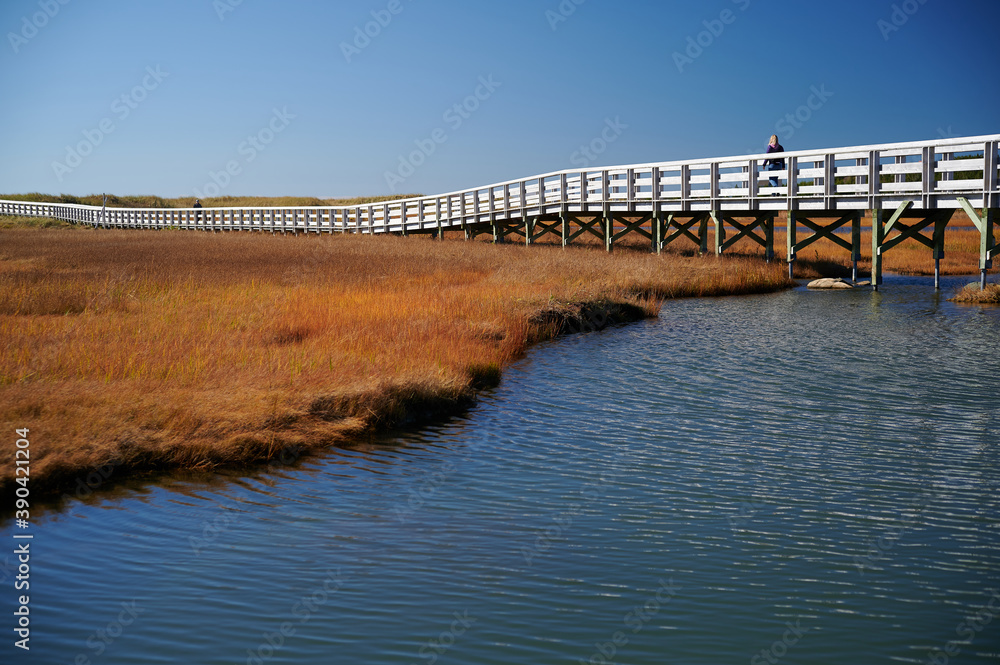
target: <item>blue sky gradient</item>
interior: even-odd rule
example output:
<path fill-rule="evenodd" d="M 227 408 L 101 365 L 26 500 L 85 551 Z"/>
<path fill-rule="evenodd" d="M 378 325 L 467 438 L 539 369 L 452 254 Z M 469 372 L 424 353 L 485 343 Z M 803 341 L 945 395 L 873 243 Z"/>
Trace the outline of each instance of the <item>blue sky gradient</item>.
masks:
<path fill-rule="evenodd" d="M 0 5 L 3 159 L 0 163 L 0 192 L 156 194 L 164 196 L 259 195 L 355 196 L 412 192 L 435 194 L 567 168 L 743 154 L 763 150 L 770 134 L 777 133 L 788 150 L 998 133 L 1000 3 L 995 0 L 844 0 L 826 3 L 797 0 L 709 0 L 704 2 L 580 0 L 477 2 L 450 0 L 365 0 L 338 2 L 311 0 L 6 0 Z"/>

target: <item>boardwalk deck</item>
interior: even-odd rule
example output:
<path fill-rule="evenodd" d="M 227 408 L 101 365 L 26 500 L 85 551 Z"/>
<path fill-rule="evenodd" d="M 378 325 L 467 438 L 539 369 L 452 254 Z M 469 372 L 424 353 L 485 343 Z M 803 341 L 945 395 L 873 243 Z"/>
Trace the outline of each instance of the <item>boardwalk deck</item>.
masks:
<path fill-rule="evenodd" d="M 715 253 L 723 254 L 738 239 L 749 238 L 765 247 L 765 257 L 772 259 L 776 214 L 786 213 L 789 273 L 793 272 L 797 251 L 820 238 L 827 238 L 851 252 L 855 265 L 860 254 L 860 219 L 867 214 L 872 218 L 873 287 L 881 283 L 882 255 L 904 239 L 913 238 L 929 247 L 937 261 L 942 256 L 944 232 L 955 211 L 965 210 L 980 233 L 980 268 L 982 285 L 996 252 L 993 231 L 1000 205 L 1000 134 L 982 136 L 782 153 L 787 168 L 780 171 L 764 171 L 765 154 L 562 171 L 433 196 L 347 207 L 156 209 L 107 208 L 78 205 L 0 201 L 0 214 L 41 216 L 111 228 L 175 228 L 205 230 L 253 230 L 277 232 L 434 234 L 461 229 L 468 239 L 487 232 L 498 242 L 517 235 L 529 245 L 546 234 L 557 234 L 565 246 L 585 233 L 599 237 L 608 251 L 625 235 L 641 235 L 655 252 L 678 238 L 687 237 L 708 252 L 708 226 L 714 227 Z M 850 241 L 835 233 L 850 225 Z M 813 234 L 799 241 L 801 227 Z M 771 186 L 769 178 L 778 178 L 778 186 Z"/>

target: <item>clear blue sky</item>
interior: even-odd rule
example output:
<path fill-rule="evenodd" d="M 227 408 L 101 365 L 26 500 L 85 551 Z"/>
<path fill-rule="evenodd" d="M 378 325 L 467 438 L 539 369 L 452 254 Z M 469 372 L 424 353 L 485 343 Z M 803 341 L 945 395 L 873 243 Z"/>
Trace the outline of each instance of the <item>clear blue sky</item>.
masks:
<path fill-rule="evenodd" d="M 995 0 L 841 0 L 833 3 L 796 0 L 551 0 L 490 2 L 447 0 L 135 0 L 4 0 L 0 4 L 3 159 L 0 163 L 0 192 L 156 194 L 170 197 L 201 194 L 349 196 L 412 192 L 434 194 L 566 168 L 742 154 L 762 150 L 770 134 L 778 133 L 787 150 L 1000 133 L 999 3 Z"/>

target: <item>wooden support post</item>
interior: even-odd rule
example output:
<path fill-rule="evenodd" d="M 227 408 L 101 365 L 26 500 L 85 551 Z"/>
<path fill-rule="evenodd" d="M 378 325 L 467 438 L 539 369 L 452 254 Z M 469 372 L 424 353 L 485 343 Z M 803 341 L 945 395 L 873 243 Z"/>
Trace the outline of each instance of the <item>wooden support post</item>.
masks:
<path fill-rule="evenodd" d="M 861 241 L 861 222 L 862 212 L 856 212 L 852 218 L 852 261 L 853 265 L 852 274 L 852 282 L 857 282 L 858 278 L 858 264 L 860 259 Z"/>
<path fill-rule="evenodd" d="M 537 217 L 528 217 L 525 221 L 525 242 L 526 246 L 530 246 L 533 242 L 533 238 L 535 226 L 537 221 Z"/>
<path fill-rule="evenodd" d="M 709 216 L 702 214 L 699 220 L 699 233 L 700 245 L 699 249 L 701 255 L 707 254 L 708 248 L 708 243 L 707 236 Z"/>
<path fill-rule="evenodd" d="M 609 213 L 604 216 L 604 230 L 606 251 L 610 253 L 613 251 L 613 232 L 614 228 L 613 215 Z"/>
<path fill-rule="evenodd" d="M 873 290 L 877 291 L 882 281 L 882 259 L 881 252 L 884 235 L 884 224 L 887 213 L 880 208 L 876 208 L 871 211 L 872 223 L 872 258 L 871 281 Z"/>
<path fill-rule="evenodd" d="M 766 217 L 762 223 L 764 227 L 765 243 L 765 261 L 770 264 L 774 258 L 774 229 L 775 215 L 773 214 Z"/>
<path fill-rule="evenodd" d="M 712 210 L 710 214 L 714 226 L 715 246 L 715 255 L 720 256 L 723 251 L 723 245 L 725 241 L 725 236 L 724 217 L 720 211 Z"/>
<path fill-rule="evenodd" d="M 567 214 L 564 210 L 560 216 L 561 237 L 562 243 L 562 247 L 564 248 L 568 246 L 570 241 L 569 234 L 569 219 Z"/>
<path fill-rule="evenodd" d="M 983 227 L 981 232 L 980 255 L 981 278 L 980 282 L 981 290 L 986 289 L 986 282 L 987 270 L 992 268 L 992 256 L 995 244 L 993 234 L 993 229 L 996 222 L 997 209 L 985 209 L 982 217 Z"/>
<path fill-rule="evenodd" d="M 935 218 L 932 240 L 932 252 L 934 259 L 935 266 L 934 271 L 934 286 L 935 290 L 940 290 L 940 261 L 944 256 L 944 239 L 945 229 L 952 216 L 951 211 L 946 214 L 938 213 Z"/>
<path fill-rule="evenodd" d="M 662 214 L 658 206 L 654 210 L 652 221 L 652 237 L 653 251 L 659 255 L 661 253 L 664 234 L 663 229 L 663 223 Z"/>
<path fill-rule="evenodd" d="M 985 290 L 987 270 L 992 267 L 992 259 L 995 245 L 993 235 L 993 227 L 996 222 L 997 209 L 986 208 L 981 215 L 977 212 L 966 198 L 960 196 L 957 200 L 981 234 L 980 243 L 980 287 Z"/>
<path fill-rule="evenodd" d="M 795 249 L 797 242 L 796 238 L 797 226 L 796 214 L 794 210 L 789 210 L 787 214 L 786 252 L 786 257 L 788 265 L 788 275 L 790 279 L 794 277 L 794 263 L 796 259 Z"/>

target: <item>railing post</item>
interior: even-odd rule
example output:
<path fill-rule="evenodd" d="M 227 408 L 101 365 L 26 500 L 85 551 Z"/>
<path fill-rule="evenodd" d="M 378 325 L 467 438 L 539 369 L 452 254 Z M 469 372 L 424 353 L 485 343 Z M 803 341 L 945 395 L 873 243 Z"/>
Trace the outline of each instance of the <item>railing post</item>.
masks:
<path fill-rule="evenodd" d="M 921 191 L 922 207 L 925 209 L 930 209 L 934 207 L 932 197 L 935 192 L 935 171 L 934 167 L 935 149 L 932 145 L 922 148 L 921 161 Z"/>
<path fill-rule="evenodd" d="M 653 211 L 651 224 L 652 250 L 658 254 L 661 253 L 663 237 L 663 227 L 662 212 L 660 203 L 661 197 L 661 179 L 659 167 L 653 166 L 651 172 L 652 185 L 651 190 L 652 207 Z"/>
<path fill-rule="evenodd" d="M 880 151 L 870 151 L 868 160 L 869 162 L 869 173 L 868 177 L 869 181 L 869 208 L 872 210 L 878 209 L 882 207 L 880 197 L 881 190 L 880 161 Z"/>
<path fill-rule="evenodd" d="M 496 213 L 495 188 L 490 187 L 488 193 L 488 214 L 491 225 L 496 221 Z M 507 187 L 505 184 L 504 189 L 504 197 L 506 200 L 507 194 Z"/>
<path fill-rule="evenodd" d="M 984 208 L 991 209 L 995 209 L 1000 208 L 1000 182 L 998 182 L 998 171 L 1000 156 L 997 155 L 1000 150 L 1000 142 L 996 141 L 987 141 L 984 146 Z"/>
<path fill-rule="evenodd" d="M 443 240 L 443 223 L 441 213 L 441 202 L 440 198 L 435 198 L 435 216 L 437 225 L 438 233 L 438 238 Z"/>
<path fill-rule="evenodd" d="M 710 187 L 709 198 L 711 209 L 716 211 L 719 207 L 719 199 L 721 195 L 720 191 L 719 170 L 719 166 L 718 162 L 712 162 L 710 165 Z"/>
<path fill-rule="evenodd" d="M 786 186 L 787 192 L 787 198 L 790 208 L 793 201 L 798 194 L 798 157 L 790 157 L 786 159 L 787 175 Z"/>
<path fill-rule="evenodd" d="M 824 207 L 829 210 L 834 208 L 834 200 L 836 192 L 835 174 L 836 170 L 835 158 L 834 154 L 826 154 L 824 157 Z"/>
<path fill-rule="evenodd" d="M 759 205 L 758 201 L 759 195 L 759 185 L 758 160 L 750 160 L 748 166 L 748 194 L 749 206 L 751 210 L 757 210 Z"/>

